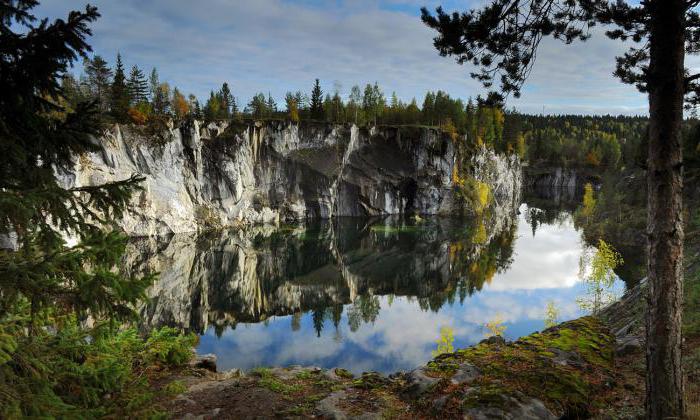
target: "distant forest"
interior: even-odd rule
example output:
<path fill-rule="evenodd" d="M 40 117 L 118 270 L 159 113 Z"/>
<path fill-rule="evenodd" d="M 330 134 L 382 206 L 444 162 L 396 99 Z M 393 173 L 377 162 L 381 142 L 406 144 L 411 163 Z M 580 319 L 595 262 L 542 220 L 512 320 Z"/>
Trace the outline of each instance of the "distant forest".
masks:
<path fill-rule="evenodd" d="M 647 117 L 563 115 L 559 116 L 525 115 L 505 110 L 498 97 L 467 99 L 453 98 L 444 91 L 427 92 L 420 105 L 415 98 L 407 103 L 398 98 L 395 92 L 387 97 L 378 83 L 352 86 L 346 98 L 342 98 L 339 87 L 324 93 L 317 78 L 308 93 L 303 91 L 286 92 L 283 106 L 278 104 L 270 94 L 259 93 L 243 104 L 226 82 L 218 91 L 212 91 L 202 106 L 198 98 L 160 81 L 155 67 L 148 76 L 136 65 L 127 71 L 119 54 L 113 69 L 100 55 L 84 61 L 84 72 L 77 78 L 69 73 L 62 78 L 65 106 L 69 109 L 87 100 L 96 101 L 103 121 L 163 127 L 168 119 L 179 121 L 190 119 L 209 121 L 254 119 L 285 119 L 293 122 L 308 121 L 335 123 L 354 123 L 358 125 L 416 125 L 440 127 L 454 138 L 465 136 L 471 145 L 490 147 L 500 152 L 515 153 L 533 165 L 573 167 L 580 166 L 609 168 L 644 167 L 646 159 Z M 691 164 L 700 160 L 700 133 L 696 119 L 687 119 L 684 136 L 685 158 Z"/>

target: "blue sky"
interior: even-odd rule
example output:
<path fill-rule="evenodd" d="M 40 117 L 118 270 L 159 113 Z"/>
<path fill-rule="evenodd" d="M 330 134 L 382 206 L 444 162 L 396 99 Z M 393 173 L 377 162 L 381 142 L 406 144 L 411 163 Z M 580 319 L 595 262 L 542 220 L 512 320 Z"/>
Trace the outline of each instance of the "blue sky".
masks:
<path fill-rule="evenodd" d="M 377 81 L 388 96 L 394 90 L 404 101 L 416 97 L 420 102 L 426 90 L 444 89 L 453 96 L 466 98 L 484 92 L 480 85 L 469 78 L 470 67 L 457 65 L 453 59 L 440 57 L 432 45 L 433 32 L 421 23 L 418 10 L 424 5 L 432 9 L 441 3 L 447 10 L 462 10 L 477 7 L 483 0 L 445 1 L 421 0 L 303 0 L 299 1 L 285 0 L 92 0 L 103 15 L 93 26 L 94 35 L 91 41 L 95 51 L 113 63 L 118 50 L 127 66 L 136 64 L 148 72 L 155 65 L 163 80 L 185 92 L 194 94 L 203 99 L 226 80 L 241 103 L 257 92 L 270 93 L 280 101 L 287 90 L 310 90 L 314 78 L 320 78 L 325 92 L 339 86 L 341 94 L 347 95 L 352 85 Z M 508 105 L 524 112 L 646 114 L 647 100 L 632 87 L 613 79 L 614 57 L 625 49 L 623 45 L 606 39 L 601 32 L 584 44 L 566 46 L 548 39 L 541 44 L 535 68 L 520 99 L 509 101 Z M 84 8 L 85 0 L 43 0 L 37 12 L 37 16 L 63 17 L 69 9 Z"/>

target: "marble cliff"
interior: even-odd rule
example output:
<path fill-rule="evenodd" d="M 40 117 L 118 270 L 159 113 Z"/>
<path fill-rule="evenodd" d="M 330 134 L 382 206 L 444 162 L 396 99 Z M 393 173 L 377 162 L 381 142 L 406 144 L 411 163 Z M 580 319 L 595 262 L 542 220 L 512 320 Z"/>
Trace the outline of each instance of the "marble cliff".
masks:
<path fill-rule="evenodd" d="M 201 231 L 213 228 L 341 216 L 377 216 L 393 214 L 454 214 L 464 210 L 455 195 L 452 173 L 457 162 L 455 149 L 449 137 L 437 129 L 413 127 L 382 127 L 362 128 L 352 125 L 272 122 L 228 123 L 212 123 L 204 125 L 196 120 L 178 127 L 170 126 L 165 132 L 155 135 L 143 127 L 114 125 L 97 140 L 100 151 L 80 156 L 76 161 L 74 170 L 60 176 L 67 187 L 95 184 L 124 179 L 135 173 L 145 176 L 144 189 L 133 197 L 129 213 L 119 222 L 122 229 L 131 236 L 148 236 Z M 482 148 L 469 158 L 474 178 L 488 184 L 493 194 L 492 209 L 512 211 L 512 204 L 519 193 L 522 182 L 520 162 L 516 157 L 500 155 Z"/>

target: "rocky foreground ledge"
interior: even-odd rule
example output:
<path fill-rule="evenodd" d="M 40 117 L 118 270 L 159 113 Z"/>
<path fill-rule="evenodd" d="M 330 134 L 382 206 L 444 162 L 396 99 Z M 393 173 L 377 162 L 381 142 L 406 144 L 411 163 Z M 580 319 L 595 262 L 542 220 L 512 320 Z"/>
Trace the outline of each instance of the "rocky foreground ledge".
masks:
<path fill-rule="evenodd" d="M 411 418 L 530 419 L 581 418 L 601 415 L 620 399 L 620 395 L 634 393 L 636 385 L 615 370 L 621 356 L 621 342 L 610 329 L 607 322 L 595 317 L 583 317 L 507 343 L 501 337 L 491 337 L 472 347 L 441 355 L 420 368 L 387 376 L 372 372 L 356 377 L 346 370 L 338 368 L 328 370 L 312 367 L 258 368 L 244 374 L 236 370 L 220 373 L 198 370 L 200 376 L 189 375 L 180 379 L 188 390 L 163 404 L 174 418 L 313 417 L 341 419 L 350 418 Z"/>

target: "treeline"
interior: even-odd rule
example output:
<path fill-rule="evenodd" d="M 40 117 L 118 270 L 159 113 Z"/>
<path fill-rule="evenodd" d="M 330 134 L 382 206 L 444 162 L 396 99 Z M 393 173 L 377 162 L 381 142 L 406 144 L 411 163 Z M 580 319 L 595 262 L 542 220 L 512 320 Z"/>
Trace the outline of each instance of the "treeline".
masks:
<path fill-rule="evenodd" d="M 539 116 L 526 115 L 519 117 L 520 121 L 518 130 L 522 132 L 527 146 L 526 159 L 533 165 L 563 166 L 567 167 L 582 166 L 617 169 L 626 168 L 646 168 L 647 153 L 648 121 L 647 117 L 631 116 L 589 116 L 579 115 Z M 700 125 L 696 118 L 689 118 L 684 122 L 682 139 L 685 165 L 690 169 L 700 167 Z"/>
<path fill-rule="evenodd" d="M 197 119 L 207 121 L 257 119 L 283 119 L 295 122 L 308 121 L 335 123 L 353 123 L 360 126 L 373 125 L 415 125 L 440 127 L 455 139 L 464 136 L 468 143 L 459 147 L 488 146 L 499 152 L 515 153 L 529 161 L 531 165 L 599 167 L 603 168 L 644 167 L 646 158 L 647 117 L 563 115 L 559 116 L 523 115 L 507 111 L 496 97 L 468 99 L 454 98 L 444 91 L 427 92 L 420 103 L 414 98 L 406 103 L 393 92 L 388 97 L 378 83 L 352 86 L 348 95 L 341 95 L 341 87 L 336 85 L 331 92 L 324 92 L 317 78 L 306 91 L 287 92 L 280 106 L 271 95 L 260 92 L 245 102 L 239 100 L 228 83 L 223 83 L 219 89 L 211 92 L 202 106 L 197 97 L 159 80 L 158 69 L 154 68 L 147 74 L 136 64 L 127 71 L 119 53 L 113 69 L 100 55 L 85 60 L 82 74 L 77 78 L 69 73 L 64 74 L 61 82 L 63 95 L 60 105 L 70 112 L 86 101 L 95 101 L 102 121 L 153 125 L 159 129 L 169 118 L 174 120 Z M 687 120 L 684 131 L 685 159 L 695 161 L 700 160 L 700 130 L 696 120 Z"/>
<path fill-rule="evenodd" d="M 415 98 L 408 102 L 399 99 L 394 91 L 388 98 L 378 83 L 352 86 L 347 97 L 341 96 L 340 87 L 335 85 L 333 92 L 324 92 L 318 79 L 314 81 L 308 93 L 300 90 L 286 93 L 283 106 L 279 106 L 270 93 L 258 93 L 242 106 L 227 83 L 223 83 L 220 89 L 212 91 L 202 106 L 198 98 L 160 81 L 157 69 L 153 67 L 148 76 L 136 64 L 127 71 L 118 53 L 114 69 L 99 55 L 84 61 L 84 73 L 77 78 L 67 72 L 62 79 L 65 107 L 70 110 L 87 101 L 95 101 L 104 121 L 136 124 L 161 123 L 166 119 L 182 120 L 190 118 L 211 121 L 238 119 L 284 119 L 296 122 L 303 120 L 333 123 L 353 123 L 359 125 L 414 125 L 439 126 L 454 136 L 467 135 L 473 142 L 493 147 L 500 151 L 517 151 L 522 155 L 526 147 L 518 129 L 508 128 L 506 121 L 514 115 L 504 113 L 499 103 L 490 98 L 463 101 L 442 91 L 426 93 L 420 106 Z"/>
<path fill-rule="evenodd" d="M 522 128 L 527 146 L 527 157 L 531 164 L 543 164 L 559 166 L 568 166 L 614 167 L 640 165 L 645 158 L 643 147 L 647 134 L 648 119 L 644 117 L 563 115 L 559 116 L 522 116 Z"/>

